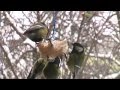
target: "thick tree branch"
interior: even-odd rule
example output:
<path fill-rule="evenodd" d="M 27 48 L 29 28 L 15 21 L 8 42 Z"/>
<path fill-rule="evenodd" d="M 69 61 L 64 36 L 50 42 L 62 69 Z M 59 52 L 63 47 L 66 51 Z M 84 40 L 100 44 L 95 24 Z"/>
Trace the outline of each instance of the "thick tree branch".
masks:
<path fill-rule="evenodd" d="M 14 75 L 17 80 L 18 78 L 18 76 L 17 76 L 13 66 L 11 62 L 11 60 L 13 60 L 12 56 L 9 51 L 9 50 L 6 49 L 10 49 L 6 46 L 2 46 L 0 42 L 0 46 L 3 51 L 5 55 L 6 59 L 5 59 L 10 68 Z"/>

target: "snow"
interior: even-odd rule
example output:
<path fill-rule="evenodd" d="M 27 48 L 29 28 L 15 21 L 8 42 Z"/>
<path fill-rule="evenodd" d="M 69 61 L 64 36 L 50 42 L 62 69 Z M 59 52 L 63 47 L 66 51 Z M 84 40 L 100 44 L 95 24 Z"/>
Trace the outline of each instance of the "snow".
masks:
<path fill-rule="evenodd" d="M 35 48 L 36 46 L 35 42 L 34 42 L 28 38 L 22 43 L 27 44 L 29 44 L 33 47 Z"/>
<path fill-rule="evenodd" d="M 18 34 L 15 33 L 13 37 L 16 41 L 17 40 L 21 38 Z"/>
<path fill-rule="evenodd" d="M 9 53 L 10 52 L 8 47 L 5 45 L 2 46 L 7 53 Z"/>
<path fill-rule="evenodd" d="M 21 59 L 20 62 L 21 64 L 24 68 L 23 69 L 26 67 L 26 63 L 24 59 Z"/>
<path fill-rule="evenodd" d="M 98 40 L 98 43 L 102 43 L 103 40 Z"/>
<path fill-rule="evenodd" d="M 11 61 L 12 62 L 17 61 L 14 59 L 13 58 L 8 47 L 5 45 L 1 46 L 3 47 L 5 51 L 8 55 L 8 57 Z"/>
<path fill-rule="evenodd" d="M 120 72 L 116 73 L 115 73 L 105 76 L 104 79 L 113 79 L 117 77 L 120 73 Z"/>

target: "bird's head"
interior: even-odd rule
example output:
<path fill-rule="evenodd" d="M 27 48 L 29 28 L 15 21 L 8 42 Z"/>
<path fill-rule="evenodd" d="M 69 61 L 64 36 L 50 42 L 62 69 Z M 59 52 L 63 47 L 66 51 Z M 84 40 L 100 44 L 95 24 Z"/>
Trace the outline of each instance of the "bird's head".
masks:
<path fill-rule="evenodd" d="M 71 51 L 74 51 L 78 53 L 80 53 L 84 52 L 84 47 L 79 43 L 75 43 L 71 44 L 73 45 L 73 50 Z"/>
<path fill-rule="evenodd" d="M 38 23 L 33 25 L 24 32 L 23 35 L 27 35 L 33 33 L 35 31 L 42 29 L 46 29 L 48 27 L 44 24 L 46 23 L 40 22 Z"/>
<path fill-rule="evenodd" d="M 48 30 L 47 27 L 44 23 L 38 23 L 31 26 L 31 27 L 26 30 L 23 34 L 24 35 L 30 39 L 35 42 L 38 42 L 44 40 L 42 39 L 47 37 Z"/>

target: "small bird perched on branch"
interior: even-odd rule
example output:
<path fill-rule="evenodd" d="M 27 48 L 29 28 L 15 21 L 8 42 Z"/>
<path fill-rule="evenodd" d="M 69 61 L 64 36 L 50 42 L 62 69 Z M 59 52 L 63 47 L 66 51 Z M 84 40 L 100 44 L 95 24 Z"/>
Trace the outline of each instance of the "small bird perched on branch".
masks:
<path fill-rule="evenodd" d="M 40 52 L 41 58 L 46 58 L 53 59 L 57 57 L 61 57 L 61 56 L 66 54 L 67 52 L 68 54 L 68 44 L 67 40 L 55 40 L 53 41 L 52 42 L 53 46 L 51 48 L 51 44 L 48 42 L 41 42 L 37 44 L 38 47 Z"/>
<path fill-rule="evenodd" d="M 45 39 L 49 40 L 51 44 L 52 46 L 52 44 L 49 38 L 48 39 L 49 35 L 49 32 L 50 34 L 48 27 L 42 22 L 40 22 L 32 26 L 22 34 L 28 37 L 28 38 L 36 43 L 44 40 Z"/>
<path fill-rule="evenodd" d="M 36 61 L 31 70 L 27 78 L 28 79 L 35 79 L 39 78 L 44 79 L 57 79 L 60 74 L 60 66 L 59 68 L 60 61 L 59 57 L 57 57 L 53 60 L 52 61 L 52 62 L 45 61 L 44 59 L 38 60 Z"/>
<path fill-rule="evenodd" d="M 43 59 L 41 60 L 37 60 L 33 66 L 27 78 L 28 79 L 34 79 L 38 76 L 37 75 L 41 76 L 46 65 L 46 63 Z"/>
<path fill-rule="evenodd" d="M 68 60 L 67 63 L 69 69 L 73 75 L 73 78 L 75 78 L 76 73 L 77 73 L 80 68 L 80 67 L 82 64 L 83 63 L 85 54 L 84 53 L 84 47 L 82 45 L 78 43 L 74 43 L 73 46 L 72 52 L 71 52 Z"/>

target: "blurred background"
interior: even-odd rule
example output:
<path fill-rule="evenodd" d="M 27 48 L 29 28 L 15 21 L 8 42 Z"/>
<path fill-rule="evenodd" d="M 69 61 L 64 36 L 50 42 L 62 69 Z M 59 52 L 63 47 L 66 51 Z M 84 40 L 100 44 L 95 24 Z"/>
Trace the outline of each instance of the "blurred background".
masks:
<path fill-rule="evenodd" d="M 85 62 L 82 67 L 82 69 L 79 76 L 80 79 L 109 79 L 120 78 L 119 73 L 120 75 L 120 12 L 118 11 L 0 11 L 0 78 L 3 79 L 25 79 L 28 75 L 33 64 L 37 57 L 36 48 L 35 49 L 35 44 L 31 41 L 26 40 L 26 37 L 23 36 L 23 34 L 29 27 L 35 23 L 40 21 L 45 23 L 52 31 L 53 29 L 53 19 L 57 20 L 56 21 L 56 27 L 54 31 L 55 32 L 51 32 L 51 37 L 54 38 L 65 39 L 65 38 L 70 42 L 78 42 L 82 44 L 85 48 Z M 54 18 L 54 12 L 56 12 L 56 18 Z"/>

